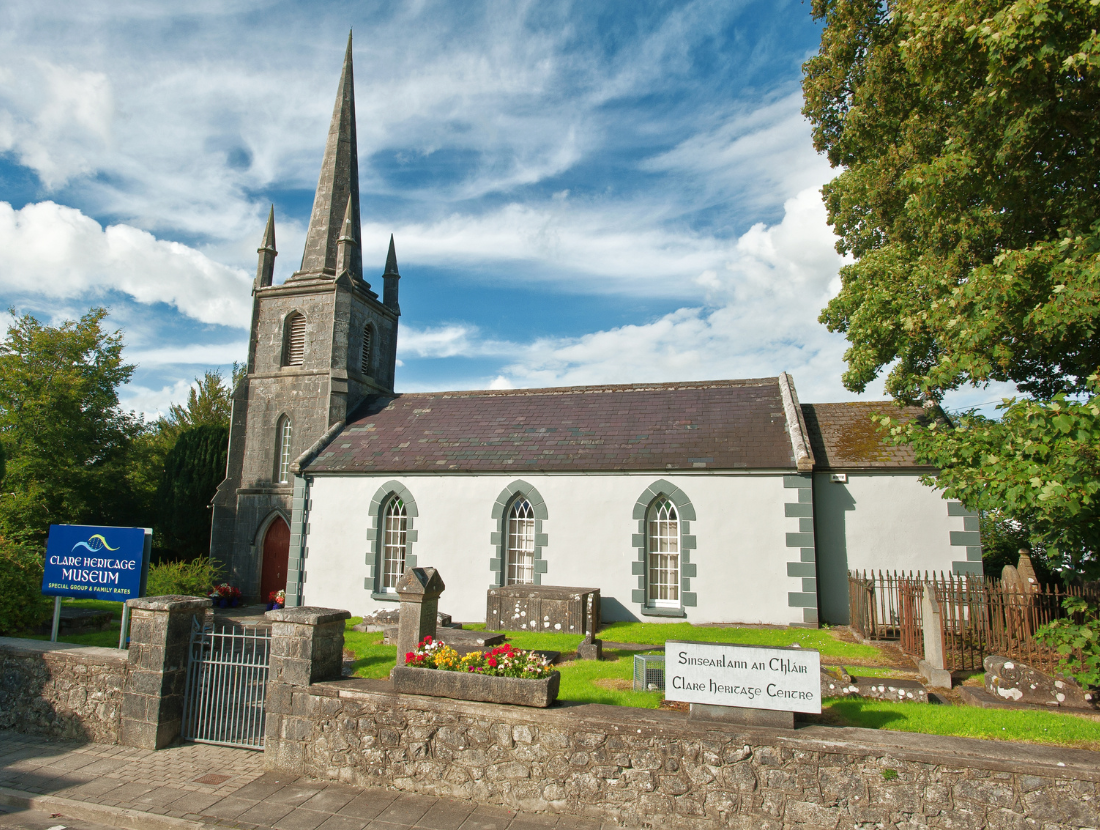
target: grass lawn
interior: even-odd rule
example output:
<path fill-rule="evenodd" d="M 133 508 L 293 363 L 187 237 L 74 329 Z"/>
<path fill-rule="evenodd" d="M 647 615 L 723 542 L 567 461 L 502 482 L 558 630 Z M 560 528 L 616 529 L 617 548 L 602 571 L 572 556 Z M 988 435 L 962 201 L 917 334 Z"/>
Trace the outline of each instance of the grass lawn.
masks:
<path fill-rule="evenodd" d="M 1042 711 L 992 710 L 968 706 L 950 706 L 910 702 L 893 702 L 857 699 L 832 699 L 823 702 L 822 721 L 839 725 L 942 735 L 1070 746 L 1095 750 L 1100 749 L 1100 722 L 1088 718 Z"/>
<path fill-rule="evenodd" d="M 720 643 L 732 643 L 778 647 L 797 646 L 819 650 L 822 656 L 841 660 L 874 661 L 883 657 L 882 652 L 875 647 L 843 641 L 827 629 L 780 629 L 698 626 L 687 623 L 659 623 L 613 622 L 605 625 L 599 632 L 599 638 L 606 641 L 641 644 L 663 647 L 667 640 L 689 640 Z M 507 631 L 507 641 L 520 648 L 557 650 L 564 652 L 574 651 L 583 638 L 581 635 L 553 633 Z M 484 624 L 466 624 L 465 628 L 472 630 L 485 630 Z M 440 634 L 445 640 L 445 631 L 441 630 Z"/>
<path fill-rule="evenodd" d="M 634 651 L 604 649 L 602 661 L 575 660 L 561 663 L 555 667 L 562 673 L 558 699 L 586 703 L 595 703 L 653 709 L 658 708 L 664 697 L 663 692 L 634 691 L 632 687 Z"/>
<path fill-rule="evenodd" d="M 361 622 L 362 617 L 353 617 L 347 621 L 345 632 L 345 649 L 351 650 L 355 655 L 353 666 L 353 676 L 367 678 L 383 679 L 388 677 L 396 661 L 396 646 L 382 644 L 383 632 L 352 632 L 351 627 Z"/>
<path fill-rule="evenodd" d="M 86 599 L 72 599 L 64 598 L 62 602 L 63 607 L 87 608 L 111 611 L 112 621 L 106 630 L 76 634 L 59 633 L 58 642 L 87 646 L 118 648 L 119 634 L 123 603 Z M 51 638 L 48 632 L 43 634 L 28 632 L 24 632 L 18 636 L 27 639 L 47 641 Z M 47 620 L 47 625 L 52 618 L 52 602 L 49 610 L 51 615 Z"/>
<path fill-rule="evenodd" d="M 819 650 L 824 657 L 854 660 L 873 660 L 882 656 L 878 648 L 840 640 L 828 629 L 715 627 L 709 626 L 696 626 L 689 623 L 656 623 L 612 622 L 598 632 L 601 639 L 617 642 L 648 644 L 663 646 L 667 640 L 689 640 L 718 643 L 733 643 L 777 647 L 796 646 Z"/>

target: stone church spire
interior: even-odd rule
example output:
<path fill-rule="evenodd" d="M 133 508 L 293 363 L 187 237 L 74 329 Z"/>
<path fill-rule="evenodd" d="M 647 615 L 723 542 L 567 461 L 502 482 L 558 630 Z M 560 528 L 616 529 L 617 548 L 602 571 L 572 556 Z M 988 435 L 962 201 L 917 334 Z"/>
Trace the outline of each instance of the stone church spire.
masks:
<path fill-rule="evenodd" d="M 352 238 L 355 244 L 349 247 L 350 260 L 347 269 L 353 280 L 362 280 L 362 275 L 359 185 L 352 57 L 352 38 L 350 32 L 348 42 L 305 245 L 301 267 L 292 279 L 325 277 L 336 278 L 339 242 L 346 212 L 350 211 Z"/>
<path fill-rule="evenodd" d="M 274 261 L 277 255 L 274 224 L 274 211 L 272 205 L 270 211 L 261 247 L 257 250 L 258 256 L 258 265 L 254 288 L 258 288 L 270 286 L 273 280 Z"/>

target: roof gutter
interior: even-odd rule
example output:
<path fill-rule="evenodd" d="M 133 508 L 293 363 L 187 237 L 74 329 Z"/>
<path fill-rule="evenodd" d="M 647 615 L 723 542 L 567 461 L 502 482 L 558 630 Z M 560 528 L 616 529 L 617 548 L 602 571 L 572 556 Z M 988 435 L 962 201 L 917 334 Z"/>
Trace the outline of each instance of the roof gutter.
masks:
<path fill-rule="evenodd" d="M 345 421 L 341 420 L 334 424 L 316 441 L 303 453 L 290 464 L 290 472 L 296 475 L 300 475 L 305 467 L 338 435 L 345 425 Z"/>
<path fill-rule="evenodd" d="M 794 386 L 792 377 L 788 373 L 784 372 L 778 376 L 778 383 L 780 388 L 793 454 L 799 472 L 811 472 L 814 467 L 814 458 L 808 438 L 808 434 L 803 415 Z"/>

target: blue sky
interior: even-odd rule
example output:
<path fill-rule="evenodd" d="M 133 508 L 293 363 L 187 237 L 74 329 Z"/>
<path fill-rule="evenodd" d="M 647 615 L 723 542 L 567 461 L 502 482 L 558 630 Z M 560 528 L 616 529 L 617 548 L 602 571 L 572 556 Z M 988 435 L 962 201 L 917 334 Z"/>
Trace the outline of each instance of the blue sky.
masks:
<path fill-rule="evenodd" d="M 275 203 L 279 282 L 298 266 L 348 31 L 353 28 L 365 277 L 379 288 L 389 233 L 395 236 L 402 281 L 397 388 L 403 391 L 768 376 L 789 370 L 804 401 L 850 400 L 840 381 L 844 340 L 815 322 L 820 309 L 838 289 L 838 258 L 817 190 L 833 173 L 812 147 L 799 93 L 800 64 L 815 50 L 820 32 L 802 0 L 699 2 L 442 2 L 278 3 L 220 0 L 188 3 L 84 2 L 0 5 L 0 300 L 53 322 L 77 316 L 93 304 L 107 305 L 138 369 L 122 396 L 125 405 L 154 416 L 182 397 L 197 374 L 244 358 L 256 254 L 269 204 Z M 998 398 L 994 389 L 955 396 L 957 406 Z M 880 397 L 880 381 L 864 397 Z"/>

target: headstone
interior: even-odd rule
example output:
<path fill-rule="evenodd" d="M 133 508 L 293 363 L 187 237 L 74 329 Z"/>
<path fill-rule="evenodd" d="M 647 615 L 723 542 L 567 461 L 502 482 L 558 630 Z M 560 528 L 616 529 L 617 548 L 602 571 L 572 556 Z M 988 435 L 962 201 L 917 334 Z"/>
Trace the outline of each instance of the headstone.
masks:
<path fill-rule="evenodd" d="M 1025 549 L 1021 549 L 1018 563 L 1016 567 L 1023 590 L 1028 593 L 1037 593 L 1041 591 L 1041 587 L 1028 551 Z"/>
<path fill-rule="evenodd" d="M 597 595 L 588 592 L 587 597 L 586 620 L 586 628 L 587 632 L 585 638 L 578 647 L 577 652 L 578 659 L 591 660 L 602 660 L 602 640 L 595 638 L 595 632 L 598 625 L 596 607 Z"/>
<path fill-rule="evenodd" d="M 666 644 L 665 675 L 665 699 L 691 703 L 691 719 L 720 720 L 746 725 L 794 728 L 794 712 L 821 713 L 821 678 L 820 653 L 815 650 L 669 640 Z"/>
<path fill-rule="evenodd" d="M 931 686 L 950 689 L 952 685 L 951 673 L 945 667 L 942 612 L 931 585 L 925 583 L 922 604 L 922 618 L 924 649 L 925 655 L 918 665 L 919 672 Z"/>
<path fill-rule="evenodd" d="M 438 598 L 445 588 L 445 584 L 435 568 L 417 568 L 407 569 L 397 583 L 396 591 L 401 601 L 397 643 L 397 665 L 404 665 L 407 653 L 415 650 L 418 644 L 427 636 L 436 637 L 437 625 Z"/>

